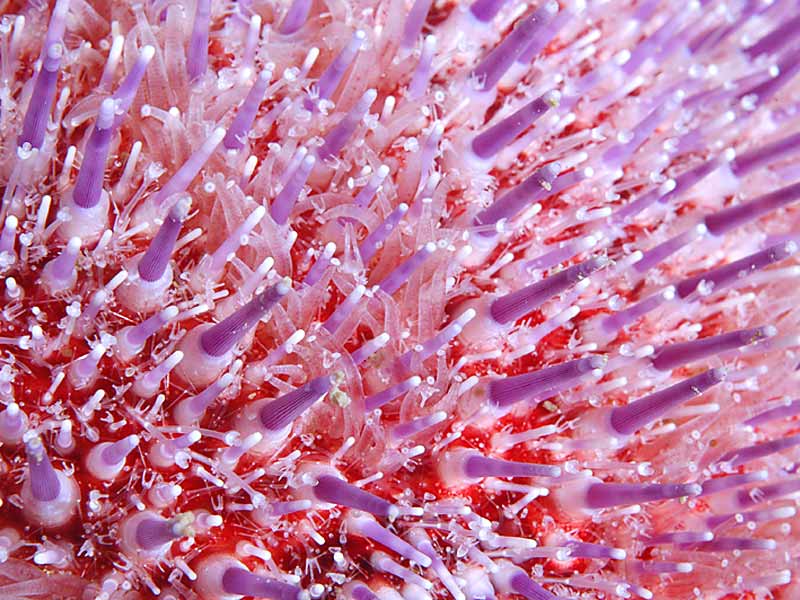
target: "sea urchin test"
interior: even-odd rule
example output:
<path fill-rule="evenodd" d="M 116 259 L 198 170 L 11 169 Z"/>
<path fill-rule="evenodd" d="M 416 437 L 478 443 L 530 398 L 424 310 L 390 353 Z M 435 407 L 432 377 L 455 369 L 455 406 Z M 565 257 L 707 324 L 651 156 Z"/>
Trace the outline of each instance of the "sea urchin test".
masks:
<path fill-rule="evenodd" d="M 119 0 L 5 0 L 0 20 L 0 598 L 102 600 L 458 600 L 743 599 L 799 598 L 800 415 L 800 262 L 800 25 L 796 0 L 467 0 L 447 3 L 428 0 Z"/>

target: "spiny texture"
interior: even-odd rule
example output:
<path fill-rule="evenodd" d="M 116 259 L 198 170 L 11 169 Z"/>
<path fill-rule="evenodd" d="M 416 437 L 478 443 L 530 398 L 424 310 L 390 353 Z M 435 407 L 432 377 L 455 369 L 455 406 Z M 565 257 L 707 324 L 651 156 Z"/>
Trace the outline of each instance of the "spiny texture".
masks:
<path fill-rule="evenodd" d="M 800 44 L 797 0 L 579 1 L 434 3 L 429 0 L 267 1 L 0 0 L 0 270 L 3 279 L 0 324 L 0 598 L 185 599 L 454 598 L 797 598 L 798 399 L 797 200 L 800 196 Z"/>

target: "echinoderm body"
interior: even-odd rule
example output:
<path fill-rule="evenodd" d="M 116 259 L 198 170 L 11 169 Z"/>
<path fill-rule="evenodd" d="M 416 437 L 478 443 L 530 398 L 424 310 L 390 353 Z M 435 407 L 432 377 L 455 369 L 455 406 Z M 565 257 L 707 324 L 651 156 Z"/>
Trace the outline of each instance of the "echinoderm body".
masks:
<path fill-rule="evenodd" d="M 0 275 L 0 598 L 353 600 L 652 598 L 674 599 L 797 598 L 800 401 L 794 398 L 800 355 L 796 200 L 800 199 L 800 22 L 797 0 L 569 0 L 441 2 L 430 0 L 2 0 L 0 27 Z"/>

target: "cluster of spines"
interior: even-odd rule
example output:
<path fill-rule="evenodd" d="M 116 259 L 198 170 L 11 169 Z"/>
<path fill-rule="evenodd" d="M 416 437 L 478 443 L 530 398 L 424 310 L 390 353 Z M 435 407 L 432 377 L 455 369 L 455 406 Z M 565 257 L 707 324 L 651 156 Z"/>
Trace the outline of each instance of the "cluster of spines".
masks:
<path fill-rule="evenodd" d="M 539 281 L 485 297 L 390 363 L 392 384 L 363 400 L 367 410 L 377 410 L 423 383 L 414 372 L 459 336 L 476 346 L 516 329 L 519 320 L 556 303 L 555 326 L 568 325 L 578 314 L 572 305 L 607 269 L 606 282 L 619 273 L 636 280 L 697 240 L 715 239 L 795 201 L 797 190 L 791 185 L 716 212 L 630 261 L 631 276 L 623 259 L 613 263 L 602 251 L 628 235 L 626 228 L 645 210 L 672 205 L 712 174 L 729 183 L 793 153 L 792 135 L 733 158 L 731 152 L 708 158 L 615 210 L 576 214 L 577 221 L 597 226 L 591 240 L 546 251 L 520 265 L 512 257 L 504 266 L 534 275 L 592 250 L 590 256 Z M 268 273 L 255 268 L 246 293 L 237 294 L 216 325 L 196 325 L 162 361 L 136 377 L 132 393 L 156 403 L 141 420 L 153 442 L 151 460 L 204 462 L 189 449 L 202 435 L 199 430 L 161 433 L 152 421 L 164 403 L 163 380 L 173 371 L 198 392 L 175 406 L 175 417 L 182 425 L 195 426 L 215 399 L 233 383 L 243 366 L 234 356 L 258 322 L 291 293 L 290 282 Z M 269 81 L 266 69 L 257 77 L 227 130 L 216 126 L 192 154 L 131 216 L 134 230 L 153 233 L 152 242 L 76 316 L 74 326 L 94 320 L 111 295 L 128 310 L 150 312 L 162 307 L 173 279 L 170 260 L 188 212 L 186 190 L 222 145 L 229 152 L 241 151 Z M 112 133 L 121 126 L 157 48 L 145 45 L 119 89 L 99 107 L 74 184 L 49 229 L 62 237 L 65 247 L 43 265 L 38 282 L 50 297 L 68 297 L 79 285 L 81 249 L 109 242 L 109 200 L 102 186 Z M 511 377 L 490 377 L 474 388 L 462 386 L 483 405 L 468 421 L 501 418 L 514 406 L 545 401 L 582 383 L 645 364 L 668 377 L 685 363 L 742 352 L 752 345 L 768 353 L 778 330 L 771 325 L 604 358 L 593 355 Z M 367 538 L 416 565 L 431 568 L 456 599 L 464 586 L 477 598 L 481 588 L 539 598 L 553 597 L 524 571 L 475 548 L 471 558 L 491 576 L 491 583 L 454 580 L 426 536 L 413 529 L 405 540 L 376 520 L 418 515 L 416 509 L 393 504 L 333 474 L 302 480 L 295 493 L 310 485 L 311 506 L 319 502 L 351 508 L 345 521 L 348 533 Z M 345 376 L 338 372 L 314 377 L 277 397 L 247 406 L 236 423 L 237 436 L 221 436 L 229 448 L 193 472 L 213 486 L 249 492 L 252 507 L 268 516 L 282 514 L 233 469 L 243 454 L 279 451 L 290 438 L 292 424 L 326 395 L 345 407 L 351 400 L 340 388 Z M 615 303 L 591 330 L 605 341 L 668 302 L 695 316 L 703 300 L 790 256 L 797 250 L 792 237 L 754 249 L 739 260 L 710 265 L 637 303 Z M 542 210 L 544 202 L 596 174 L 555 159 L 537 167 L 465 223 L 471 250 L 463 262 L 479 265 L 512 237 L 519 215 Z M 636 433 L 732 376 L 715 367 L 614 408 L 593 411 L 574 428 L 582 434 L 552 442 L 551 448 L 587 450 L 598 432 L 620 448 Z M 4 442 L 25 445 L 29 468 L 22 494 L 29 520 L 55 528 L 74 518 L 77 489 L 68 474 L 53 467 L 42 442 L 18 403 L 10 402 L 0 417 Z M 609 483 L 565 469 L 569 475 L 554 489 L 559 509 L 571 515 L 594 514 L 614 507 L 717 492 L 714 482 L 728 479 L 732 488 L 755 482 L 728 474 L 698 483 Z M 562 27 L 570 12 L 550 2 L 526 15 L 467 75 L 464 86 L 474 106 L 485 106 L 514 65 L 532 60 L 548 41 L 545 29 Z M 368 88 L 312 148 L 297 147 L 268 210 L 274 225 L 286 227 L 316 166 L 333 165 L 359 130 L 379 92 Z M 57 75 L 64 58 L 63 36 L 69 1 L 60 0 L 54 8 L 18 141 L 22 162 L 48 147 L 47 121 L 56 102 Z M 466 159 L 480 175 L 507 145 L 552 109 L 566 122 L 580 97 L 602 82 L 589 73 L 561 94 L 550 90 L 472 139 Z M 735 27 L 702 31 L 675 14 L 644 38 L 622 59 L 605 67 L 602 74 L 617 78 L 667 60 L 670 54 L 685 46 L 694 55 L 734 34 Z M 375 279 L 372 289 L 358 283 L 321 326 L 333 336 L 357 308 L 396 294 L 430 264 L 441 245 L 426 240 Z M 128 556 L 140 553 L 142 562 L 167 556 L 173 540 L 220 523 L 216 519 L 178 515 L 170 519 L 142 510 L 125 522 L 120 543 Z M 244 594 L 297 599 L 299 586 L 249 572 L 247 566 L 220 555 L 198 572 L 175 560 L 180 570 L 210 595 Z M 764 55 L 777 56 L 778 68 L 761 82 L 744 81 L 721 99 L 734 99 L 733 113 L 742 121 L 778 94 L 796 72 L 795 49 L 784 50 L 779 27 L 742 52 L 752 60 Z M 487 478 L 562 477 L 561 468 L 467 453 L 438 445 L 440 475 L 458 488 Z M 711 522 L 696 536 L 663 532 L 647 537 L 647 544 L 676 544 L 688 553 L 773 550 L 775 541 L 713 536 Z M 201 288 L 219 281 L 245 239 L 262 223 L 268 209 L 259 205 L 196 269 Z M 118 333 L 114 348 L 122 362 L 130 361 L 162 327 L 203 313 L 187 307 L 164 310 Z M 330 97 L 366 39 L 358 29 L 301 103 L 312 114 L 335 106 Z M 141 439 L 134 435 L 97 444 L 86 457 L 86 470 L 98 480 L 115 480 Z M 659 107 L 603 154 L 599 178 L 612 177 L 674 106 Z M 189 81 L 197 85 L 207 75 L 211 2 L 197 1 L 185 64 Z M 357 247 L 366 265 L 403 220 L 425 217 L 425 198 L 417 195 L 413 206 L 401 203 Z M 710 467 L 715 475 L 795 446 L 792 437 L 742 445 L 718 457 Z M 64 368 L 73 390 L 93 390 L 108 347 L 102 339 Z M 787 468 L 787 479 L 732 495 L 727 517 L 798 491 Z M 378 550 L 368 559 L 372 567 L 427 590 L 433 583 Z M 391 436 L 395 443 L 448 420 L 446 411 L 438 411 L 396 424 Z M 438 121 L 431 126 L 421 153 L 419 191 L 427 193 L 426 179 L 446 127 Z M 431 3 L 417 0 L 408 15 L 400 46 L 407 53 L 415 47 Z M 650 595 L 642 586 L 573 575 L 560 582 L 572 587 Z M 437 39 L 426 37 L 409 87 L 413 99 L 427 83 Z M 566 540 L 557 558 L 620 559 L 620 552 Z M 285 36 L 300 32 L 309 17 L 310 1 L 295 0 L 276 29 Z M 538 555 L 523 541 L 501 540 L 479 519 L 475 529 L 492 539 L 495 549 L 520 550 L 520 556 L 548 556 L 545 546 Z M 484 32 L 503 4 L 478 2 L 469 11 L 470 26 Z M 14 269 L 19 217 L 6 216 L 0 248 Z M 349 353 L 356 368 L 389 343 L 392 337 L 383 332 Z M 381 165 L 353 202 L 365 209 L 390 171 Z M 48 349 L 42 327 L 7 342 L 23 351 Z M 327 246 L 301 284 L 313 288 L 333 263 Z M 716 132 L 692 128 L 666 150 L 673 154 Z M 691 563 L 642 563 L 640 573 L 685 573 Z M 18 209 L 26 186 L 10 180 L 4 198 L 4 212 Z M 785 518 L 786 511 L 750 511 L 748 524 Z M 6 279 L 6 297 L 18 302 L 21 291 L 15 279 Z M 358 582 L 347 589 L 352 596 L 372 597 L 368 586 Z M 751 578 L 764 588 L 786 582 L 782 571 L 771 580 Z M 89 400 L 78 418 L 91 419 L 99 401 Z M 70 427 L 61 427 L 58 447 L 70 448 Z M 288 105 L 278 101 L 266 119 L 270 124 Z M 778 419 L 792 415 L 790 409 L 774 408 L 766 412 Z M 757 426 L 773 417 L 754 415 L 743 426 Z M 534 346 L 550 329 L 521 338 Z M 42 200 L 38 218 L 46 224 L 49 205 Z M 703 415 L 702 405 L 689 404 L 687 415 Z M 632 20 L 645 23 L 647 2 Z M 352 233 L 350 219 L 341 217 L 337 225 Z M 275 349 L 275 365 L 292 347 Z M 752 16 L 745 9 L 739 27 Z"/>

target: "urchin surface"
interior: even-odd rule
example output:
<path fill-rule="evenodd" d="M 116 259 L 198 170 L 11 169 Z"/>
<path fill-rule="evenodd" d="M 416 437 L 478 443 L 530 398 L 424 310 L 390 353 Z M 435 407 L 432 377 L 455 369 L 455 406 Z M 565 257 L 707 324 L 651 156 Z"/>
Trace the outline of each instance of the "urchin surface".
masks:
<path fill-rule="evenodd" d="M 800 191 L 800 23 L 797 0 L 441 0 L 0 0 L 0 598 L 106 600 L 275 600 L 716 599 L 797 598 L 800 496 L 798 222 Z"/>

